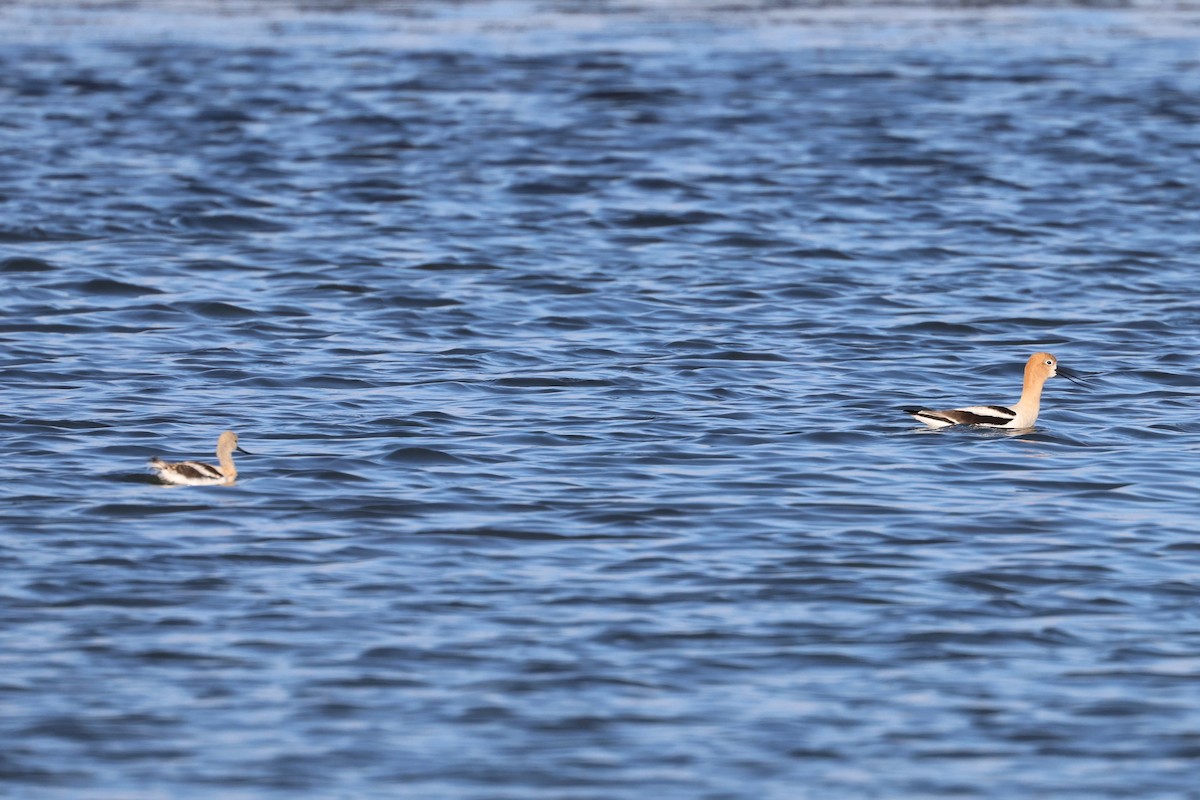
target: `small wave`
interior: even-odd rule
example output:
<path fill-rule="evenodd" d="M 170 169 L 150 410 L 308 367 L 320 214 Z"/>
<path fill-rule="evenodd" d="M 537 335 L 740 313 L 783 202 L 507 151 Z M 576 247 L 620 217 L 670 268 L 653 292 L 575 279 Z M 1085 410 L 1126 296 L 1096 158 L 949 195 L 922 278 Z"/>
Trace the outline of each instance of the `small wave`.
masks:
<path fill-rule="evenodd" d="M 179 224 L 189 229 L 223 233 L 234 232 L 280 232 L 288 230 L 289 226 L 263 217 L 250 215 L 226 213 L 209 213 L 197 215 L 185 215 L 179 219 Z"/>
<path fill-rule="evenodd" d="M 469 461 L 439 450 L 421 447 L 403 447 L 392 451 L 382 458 L 386 461 L 394 463 L 429 465 L 459 465 L 471 463 Z"/>
<path fill-rule="evenodd" d="M 235 319 L 249 319 L 258 317 L 257 312 L 246 308 L 228 303 L 216 301 L 209 302 L 187 303 L 178 303 L 177 307 L 188 312 L 205 318 L 230 320 Z"/>
<path fill-rule="evenodd" d="M 50 229 L 40 226 L 31 226 L 20 228 L 14 228 L 0 227 L 0 242 L 12 243 L 61 242 L 83 241 L 94 237 L 76 231 L 58 230 Z"/>
<path fill-rule="evenodd" d="M 162 290 L 123 282 L 112 279 L 93 279 L 88 281 L 72 284 L 65 284 L 64 287 L 69 287 L 85 295 L 91 295 L 115 297 L 134 297 L 153 294 L 162 294 Z"/>
<path fill-rule="evenodd" d="M 723 214 L 701 211 L 690 211 L 680 213 L 658 212 L 637 212 L 618 214 L 613 217 L 613 224 L 621 227 L 641 229 L 700 225 L 725 218 Z"/>
<path fill-rule="evenodd" d="M 497 265 L 485 262 L 463 262 L 446 260 L 444 261 L 432 261 L 416 264 L 411 268 L 433 272 L 468 272 L 491 271 L 501 269 Z"/>
<path fill-rule="evenodd" d="M 0 260 L 0 273 L 25 273 L 54 271 L 56 267 L 51 263 L 38 258 L 26 257 L 11 257 Z"/>
<path fill-rule="evenodd" d="M 653 89 L 645 89 L 629 87 L 609 88 L 591 90 L 580 95 L 578 99 L 584 101 L 598 101 L 626 105 L 658 104 L 666 101 L 675 101 L 683 96 L 680 91 L 672 87 L 664 87 Z"/>

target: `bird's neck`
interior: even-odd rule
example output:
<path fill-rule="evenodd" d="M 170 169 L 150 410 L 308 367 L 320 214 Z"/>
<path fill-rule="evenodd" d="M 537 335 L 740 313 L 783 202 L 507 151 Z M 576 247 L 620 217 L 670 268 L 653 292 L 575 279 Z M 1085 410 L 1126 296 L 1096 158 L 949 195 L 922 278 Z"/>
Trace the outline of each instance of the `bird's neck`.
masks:
<path fill-rule="evenodd" d="M 231 482 L 237 477 L 237 471 L 232 458 L 231 452 L 226 451 L 222 451 L 217 453 L 220 468 L 227 482 Z"/>
<path fill-rule="evenodd" d="M 1020 399 L 1013 408 L 1016 414 L 1014 427 L 1031 427 L 1035 422 L 1040 410 L 1040 400 L 1045 381 L 1045 379 L 1035 375 L 1027 374 L 1024 380 L 1023 389 Z"/>

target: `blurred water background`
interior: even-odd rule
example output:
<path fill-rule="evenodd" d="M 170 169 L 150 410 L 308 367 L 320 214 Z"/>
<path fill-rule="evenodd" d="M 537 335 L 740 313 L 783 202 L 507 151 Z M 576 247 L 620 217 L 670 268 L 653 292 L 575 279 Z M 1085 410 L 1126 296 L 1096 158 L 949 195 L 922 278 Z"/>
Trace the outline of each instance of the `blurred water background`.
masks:
<path fill-rule="evenodd" d="M 0 795 L 24 798 L 979 798 L 1196 798 L 1200 781 L 1200 423 L 1196 414 L 1200 310 L 1200 8 L 1174 4 L 999 6 L 658 2 L 214 3 L 8 3 L 0 5 L 0 431 L 5 455 L 0 510 Z M 1052 380 L 1033 432 L 923 431 L 898 406 L 1015 402 L 1024 359 L 1041 348 L 1094 377 L 1090 391 Z M 224 428 L 241 435 L 240 480 L 233 488 L 161 488 L 142 467 L 149 456 L 207 459 Z"/>

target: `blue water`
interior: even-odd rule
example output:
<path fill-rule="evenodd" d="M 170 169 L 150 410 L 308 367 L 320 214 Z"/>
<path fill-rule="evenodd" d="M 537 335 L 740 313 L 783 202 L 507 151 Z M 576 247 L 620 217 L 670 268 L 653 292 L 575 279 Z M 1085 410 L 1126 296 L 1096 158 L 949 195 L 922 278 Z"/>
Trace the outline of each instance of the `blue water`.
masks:
<path fill-rule="evenodd" d="M 0 795 L 27 798 L 1016 798 L 1200 797 L 1200 419 L 1200 14 L 1161 10 L 908 10 L 455 4 L 328 13 L 279 5 L 162 12 L 137 4 L 0 8 L 0 432 L 5 457 L 0 512 Z M 1026 357 L 1042 348 L 1093 379 L 1090 390 L 1051 380 L 1033 432 L 925 431 L 898 407 L 1015 402 Z M 148 457 L 211 459 L 218 433 L 229 427 L 247 450 L 235 487 L 163 488 L 143 466 Z"/>

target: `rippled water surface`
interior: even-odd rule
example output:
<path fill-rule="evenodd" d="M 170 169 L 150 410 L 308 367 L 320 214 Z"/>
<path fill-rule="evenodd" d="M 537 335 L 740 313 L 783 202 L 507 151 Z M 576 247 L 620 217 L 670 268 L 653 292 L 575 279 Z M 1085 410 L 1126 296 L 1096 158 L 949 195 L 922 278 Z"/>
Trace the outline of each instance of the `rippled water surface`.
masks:
<path fill-rule="evenodd" d="M 1200 778 L 1200 422 L 1197 418 L 1200 277 L 1200 16 L 1152 11 L 804 10 L 476 3 L 329 14 L 279 6 L 219 13 L 192 6 L 172 14 L 132 5 L 0 8 L 0 375 L 4 476 L 0 497 L 0 793 L 15 797 L 128 798 L 386 797 L 467 798 L 1195 797 Z M 1093 378 L 1091 390 L 1051 380 L 1035 431 L 922 430 L 899 406 L 1015 402 L 1025 358 L 1043 348 Z M 208 459 L 226 427 L 249 449 L 235 487 L 163 488 L 142 466 L 150 456 Z"/>

